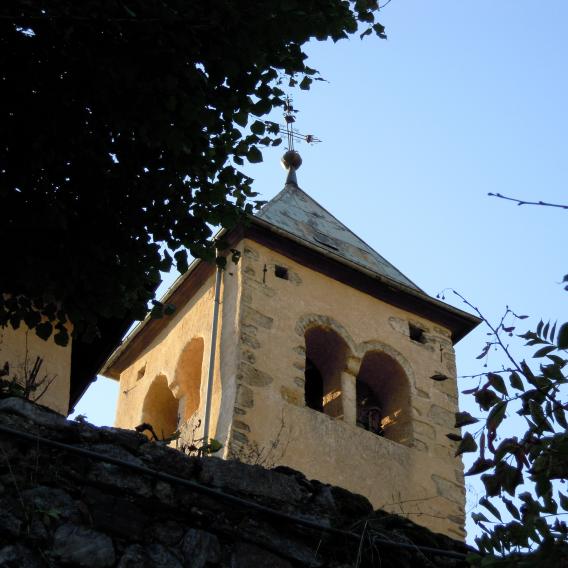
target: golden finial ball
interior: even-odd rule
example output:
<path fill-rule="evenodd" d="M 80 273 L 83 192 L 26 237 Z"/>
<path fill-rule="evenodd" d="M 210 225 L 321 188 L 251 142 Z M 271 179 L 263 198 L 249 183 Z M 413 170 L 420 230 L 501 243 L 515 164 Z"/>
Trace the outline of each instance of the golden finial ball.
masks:
<path fill-rule="evenodd" d="M 289 150 L 282 156 L 281 162 L 285 169 L 288 170 L 293 167 L 296 171 L 300 167 L 302 163 L 302 159 L 299 153 L 293 150 Z"/>

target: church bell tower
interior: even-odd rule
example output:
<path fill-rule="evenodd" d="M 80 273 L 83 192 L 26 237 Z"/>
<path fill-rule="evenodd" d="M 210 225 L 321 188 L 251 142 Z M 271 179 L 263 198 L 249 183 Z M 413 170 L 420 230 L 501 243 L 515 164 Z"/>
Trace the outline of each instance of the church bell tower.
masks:
<path fill-rule="evenodd" d="M 464 538 L 464 485 L 462 459 L 454 457 L 455 445 L 446 435 L 454 430 L 454 414 L 458 409 L 454 344 L 480 322 L 473 316 L 430 297 L 300 188 L 295 173 L 301 162 L 298 154 L 289 150 L 283 159 L 288 171 L 285 187 L 245 225 L 225 232 L 223 238 L 241 258 L 236 265 L 229 260 L 224 271 L 202 261 L 195 261 L 161 301 L 177 306 L 170 318 L 148 319 L 138 326 L 107 362 L 103 374 L 121 381 L 116 426 L 131 428 L 142 422 L 150 422 L 160 437 L 183 432 L 175 444 L 213 437 L 223 445 L 217 455 L 270 467 L 284 464 L 316 479 L 365 495 L 375 507 L 401 514 L 430 529 L 457 538 Z"/>

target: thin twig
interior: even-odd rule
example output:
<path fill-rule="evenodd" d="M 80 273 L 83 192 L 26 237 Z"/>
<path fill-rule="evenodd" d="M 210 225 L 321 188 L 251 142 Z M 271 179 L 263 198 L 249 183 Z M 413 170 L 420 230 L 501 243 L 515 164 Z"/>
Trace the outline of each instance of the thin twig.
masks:
<path fill-rule="evenodd" d="M 523 205 L 533 205 L 551 207 L 559 208 L 568 210 L 568 205 L 550 203 L 542 201 L 530 201 L 522 200 L 506 196 L 499 193 L 488 193 L 488 197 L 489 196 L 497 197 L 506 200 L 512 201 L 516 203 L 520 206 Z"/>
<path fill-rule="evenodd" d="M 452 290 L 454 294 L 458 296 L 463 302 L 476 312 L 476 314 L 480 317 L 490 330 L 505 354 L 512 364 L 513 366 L 519 373 L 524 374 L 522 370 L 517 362 L 512 356 L 509 351 L 508 347 L 503 342 L 500 336 L 498 331 L 499 327 L 495 328 L 493 326 L 477 307 L 470 303 L 465 297 L 455 290 Z M 505 316 L 501 319 L 503 320 Z"/>

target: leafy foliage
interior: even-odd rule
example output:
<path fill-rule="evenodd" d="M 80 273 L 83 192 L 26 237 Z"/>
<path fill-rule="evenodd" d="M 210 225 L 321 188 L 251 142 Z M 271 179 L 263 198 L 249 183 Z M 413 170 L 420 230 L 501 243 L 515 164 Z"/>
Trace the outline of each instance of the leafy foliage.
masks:
<path fill-rule="evenodd" d="M 568 346 L 565 336 L 568 323 L 558 327 L 556 323 L 540 321 L 535 330 L 516 336 L 525 341 L 525 346 L 534 350 L 530 359 L 516 360 L 508 343 L 514 335 L 519 321 L 527 317 L 517 315 L 508 308 L 498 324 L 493 326 L 472 304 L 461 298 L 479 314 L 489 328 L 489 338 L 479 357 L 485 360 L 494 349 L 501 350 L 510 365 L 506 368 L 477 375 L 478 385 L 463 392 L 474 397 L 483 414 L 482 418 L 475 418 L 464 412 L 456 414 L 456 426 L 482 425 L 477 429 L 464 433 L 455 455 L 467 452 L 478 452 L 478 456 L 466 475 L 480 475 L 487 495 L 478 502 L 487 513 L 474 513 L 472 518 L 484 533 L 475 541 L 483 555 L 471 557 L 472 564 L 483 566 L 557 566 L 566 554 L 565 542 L 568 535 L 568 527 L 562 517 L 568 514 L 568 499 L 557 480 L 564 482 L 568 476 L 568 403 L 566 399 L 568 378 L 566 374 L 568 359 L 565 351 Z M 503 437 L 505 431 L 519 433 L 513 436 Z M 509 521 L 504 518 L 505 510 L 509 515 Z M 500 500 L 502 507 L 495 506 Z"/>
<path fill-rule="evenodd" d="M 188 268 L 188 255 L 212 259 L 212 226 L 231 226 L 252 209 L 252 181 L 238 167 L 263 160 L 261 148 L 280 143 L 277 129 L 260 119 L 283 104 L 284 87 L 309 88 L 318 72 L 307 65 L 302 46 L 311 39 L 338 41 L 357 31 L 360 24 L 369 32 L 384 38 L 384 28 L 374 20 L 380 6 L 374 0 L 260 0 L 193 2 L 186 0 L 24 0 L 0 5 L 0 62 L 3 98 L 0 137 L 0 198 L 2 205 L 1 235 L 3 267 L 0 280 L 0 324 L 17 327 L 23 322 L 44 339 L 54 333 L 59 344 L 68 342 L 67 320 L 73 321 L 73 335 L 87 341 L 96 336 L 101 319 L 144 318 L 161 274 L 175 266 L 182 272 Z"/>

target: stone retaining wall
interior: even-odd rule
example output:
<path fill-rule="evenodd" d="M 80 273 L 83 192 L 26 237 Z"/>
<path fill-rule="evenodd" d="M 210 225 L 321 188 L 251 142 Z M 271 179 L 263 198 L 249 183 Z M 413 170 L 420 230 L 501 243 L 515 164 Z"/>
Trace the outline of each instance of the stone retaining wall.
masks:
<path fill-rule="evenodd" d="M 284 513 L 361 535 L 357 538 L 338 535 L 319 529 L 309 528 L 215 496 L 197 493 L 192 489 L 118 466 L 0 433 L 0 567 L 31 568 L 53 566 L 172 568 L 230 567 L 235 568 L 345 567 L 466 566 L 463 562 L 406 549 L 383 547 L 376 539 L 464 552 L 464 545 L 445 536 L 435 534 L 407 520 L 382 512 L 373 512 L 368 500 L 339 488 L 306 479 L 302 474 L 287 468 L 268 469 L 220 459 L 190 457 L 132 431 L 95 427 L 87 423 L 69 421 L 49 410 L 17 398 L 0 399 L 0 426 L 22 431 L 182 478 Z"/>

